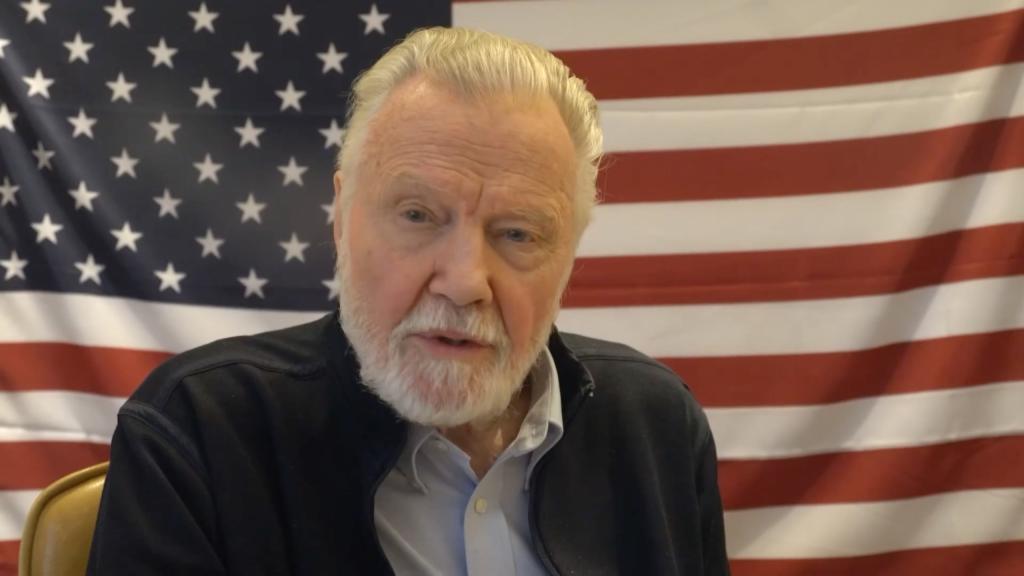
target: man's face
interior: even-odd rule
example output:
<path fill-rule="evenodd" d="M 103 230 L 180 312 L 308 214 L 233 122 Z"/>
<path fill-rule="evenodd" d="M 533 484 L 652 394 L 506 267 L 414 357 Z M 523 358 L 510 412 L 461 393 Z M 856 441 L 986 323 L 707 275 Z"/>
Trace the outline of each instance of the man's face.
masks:
<path fill-rule="evenodd" d="M 415 78 L 395 88 L 371 122 L 354 183 L 335 175 L 336 193 L 344 186 L 356 186 L 349 208 L 336 225 L 342 288 L 340 301 L 344 328 L 359 356 L 364 382 L 408 420 L 441 427 L 490 420 L 504 411 L 545 344 L 572 261 L 574 241 L 572 208 L 576 169 L 573 144 L 553 102 L 496 97 L 473 103 L 425 79 Z"/>

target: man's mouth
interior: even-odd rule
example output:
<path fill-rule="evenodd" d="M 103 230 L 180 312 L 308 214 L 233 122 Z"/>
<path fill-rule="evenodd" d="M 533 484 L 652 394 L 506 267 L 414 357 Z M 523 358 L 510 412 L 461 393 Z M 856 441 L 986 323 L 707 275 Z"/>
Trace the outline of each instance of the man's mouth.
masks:
<path fill-rule="evenodd" d="M 415 334 L 419 337 L 438 344 L 455 348 L 470 349 L 488 347 L 487 343 L 475 339 L 466 334 L 447 330 L 434 330 Z"/>

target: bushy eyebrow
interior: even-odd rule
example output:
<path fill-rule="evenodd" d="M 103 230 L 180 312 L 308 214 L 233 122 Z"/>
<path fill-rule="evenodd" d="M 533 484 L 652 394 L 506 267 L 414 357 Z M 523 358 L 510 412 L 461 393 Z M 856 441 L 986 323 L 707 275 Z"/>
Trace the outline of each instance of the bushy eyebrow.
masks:
<path fill-rule="evenodd" d="M 509 191 L 504 193 L 513 199 L 504 206 L 498 207 L 489 219 L 493 221 L 512 220 L 522 220 L 539 227 L 541 232 L 548 236 L 558 235 L 565 219 L 559 216 L 560 205 L 557 200 L 542 192 Z M 453 194 L 413 171 L 403 170 L 394 174 L 388 179 L 382 201 L 386 200 L 389 204 L 411 198 L 416 198 L 431 203 L 438 202 Z"/>
<path fill-rule="evenodd" d="M 542 231 L 549 233 L 558 231 L 560 219 L 556 215 L 554 211 L 553 206 L 543 207 L 538 204 L 530 203 L 530 205 L 512 207 L 498 212 L 495 220 L 521 219 L 541 227 Z"/>

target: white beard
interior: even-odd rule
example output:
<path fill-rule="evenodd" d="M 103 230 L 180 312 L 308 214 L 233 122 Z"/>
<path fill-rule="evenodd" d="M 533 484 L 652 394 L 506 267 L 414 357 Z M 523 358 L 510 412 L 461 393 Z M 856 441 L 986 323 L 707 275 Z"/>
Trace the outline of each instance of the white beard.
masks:
<path fill-rule="evenodd" d="M 465 424 L 480 425 L 491 422 L 505 412 L 545 345 L 558 307 L 554 306 L 522 354 L 513 354 L 511 341 L 495 307 L 458 307 L 442 297 L 423 296 L 401 322 L 388 334 L 370 319 L 365 298 L 356 292 L 350 281 L 346 254 L 338 254 L 339 302 L 341 325 L 360 362 L 360 374 L 364 385 L 406 420 L 424 425 L 446 428 Z M 429 357 L 408 337 L 412 334 L 431 330 L 451 330 L 461 332 L 491 347 L 493 358 L 483 363 Z"/>

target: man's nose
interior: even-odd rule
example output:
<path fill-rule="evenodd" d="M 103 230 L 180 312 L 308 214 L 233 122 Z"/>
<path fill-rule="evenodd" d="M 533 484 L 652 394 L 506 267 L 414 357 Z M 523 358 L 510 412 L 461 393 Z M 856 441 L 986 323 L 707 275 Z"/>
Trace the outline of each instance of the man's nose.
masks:
<path fill-rule="evenodd" d="M 463 306 L 491 302 L 493 295 L 491 287 L 491 274 L 488 247 L 484 233 L 467 226 L 458 226 L 445 240 L 440 251 L 435 257 L 433 274 L 429 286 L 431 293 L 448 298 L 454 305 Z"/>

